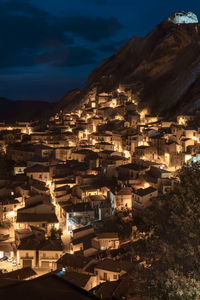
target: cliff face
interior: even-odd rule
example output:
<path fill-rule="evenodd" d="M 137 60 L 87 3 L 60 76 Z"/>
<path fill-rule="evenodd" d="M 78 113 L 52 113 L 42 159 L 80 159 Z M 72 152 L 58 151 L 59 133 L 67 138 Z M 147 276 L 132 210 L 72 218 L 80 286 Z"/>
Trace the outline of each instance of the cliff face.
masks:
<path fill-rule="evenodd" d="M 70 112 L 75 107 L 78 105 L 81 99 L 81 90 L 77 88 L 78 89 L 74 89 L 66 93 L 59 102 L 57 106 L 57 111 L 61 111 L 60 110 L 64 111 L 68 111 Z"/>
<path fill-rule="evenodd" d="M 147 107 L 153 113 L 159 113 L 167 115 L 188 111 L 200 106 L 200 29 L 199 24 L 176 24 L 165 20 L 155 28 L 153 31 L 144 38 L 133 37 L 120 49 L 112 56 L 101 63 L 90 75 L 80 98 L 86 98 L 89 92 L 95 87 L 100 91 L 110 91 L 117 88 L 121 84 L 129 84 L 139 102 L 139 108 Z"/>

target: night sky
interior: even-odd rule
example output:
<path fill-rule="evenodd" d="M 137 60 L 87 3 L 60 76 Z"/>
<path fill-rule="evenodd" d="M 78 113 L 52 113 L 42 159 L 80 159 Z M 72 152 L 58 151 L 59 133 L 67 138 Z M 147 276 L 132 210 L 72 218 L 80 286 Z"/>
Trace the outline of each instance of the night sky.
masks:
<path fill-rule="evenodd" d="M 111 55 L 130 38 L 136 35 L 143 37 L 172 12 L 183 10 L 193 11 L 200 19 L 200 0 L 141 0 L 137 1 L 133 0 L 0 0 L 0 34 L 1 38 L 0 49 L 0 96 L 12 99 L 23 99 L 57 101 L 69 90 L 78 87 L 83 87 L 89 73 L 105 58 Z"/>

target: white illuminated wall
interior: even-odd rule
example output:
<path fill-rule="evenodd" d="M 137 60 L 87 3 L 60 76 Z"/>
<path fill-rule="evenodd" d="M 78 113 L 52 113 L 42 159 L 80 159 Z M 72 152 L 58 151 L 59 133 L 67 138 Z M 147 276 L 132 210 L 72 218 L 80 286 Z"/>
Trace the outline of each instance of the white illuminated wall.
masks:
<path fill-rule="evenodd" d="M 175 24 L 183 24 L 198 23 L 198 19 L 196 15 L 194 13 L 190 12 L 186 12 L 182 11 L 183 12 L 179 12 L 171 14 L 169 18 L 168 19 L 169 21 L 174 23 Z"/>

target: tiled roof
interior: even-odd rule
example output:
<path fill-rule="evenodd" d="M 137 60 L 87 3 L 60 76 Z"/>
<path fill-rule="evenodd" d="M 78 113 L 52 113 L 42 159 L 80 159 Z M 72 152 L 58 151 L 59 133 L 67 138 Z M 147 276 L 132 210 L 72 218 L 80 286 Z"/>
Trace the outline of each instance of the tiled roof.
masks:
<path fill-rule="evenodd" d="M 52 273 L 48 273 L 35 279 L 25 281 L 12 285 L 12 289 L 10 286 L 4 286 L 0 288 L 0 294 L 2 299 L 10 300 L 17 299 L 25 300 L 28 297 L 29 300 L 42 299 L 50 300 L 55 299 L 85 300 L 94 299 L 100 299 L 81 288 L 73 284 L 57 275 Z"/>
<path fill-rule="evenodd" d="M 73 230 L 73 234 L 76 233 L 86 230 L 93 228 L 93 226 L 91 225 L 87 225 L 89 226 L 86 226 Z"/>
<path fill-rule="evenodd" d="M 19 223 L 32 223 L 36 222 L 53 223 L 58 223 L 58 220 L 55 214 L 46 214 L 26 213 L 18 213 L 16 222 Z"/>
<path fill-rule="evenodd" d="M 5 278 L 9 279 L 24 280 L 33 276 L 37 275 L 37 273 L 30 267 L 24 267 L 26 268 L 22 268 L 11 272 L 5 273 L 1 275 L 0 276 L 0 281 Z"/>
<path fill-rule="evenodd" d="M 118 233 L 112 232 L 102 232 L 104 233 L 99 233 L 96 235 L 98 239 L 114 239 L 119 238 Z"/>
<path fill-rule="evenodd" d="M 57 261 L 57 264 L 62 266 L 64 267 L 71 266 L 69 267 L 79 268 L 83 268 L 92 260 L 88 257 L 84 257 L 83 255 L 74 255 L 66 253 Z"/>
<path fill-rule="evenodd" d="M 37 250 L 38 246 L 40 242 L 38 239 L 36 239 L 34 235 L 27 237 L 23 239 L 21 239 L 20 244 L 18 248 L 18 250 Z"/>
<path fill-rule="evenodd" d="M 64 207 L 62 208 L 67 212 L 76 212 L 89 211 L 93 211 L 89 204 L 87 203 L 78 203 L 76 204 Z"/>
<path fill-rule="evenodd" d="M 95 233 L 94 232 L 87 235 L 80 237 L 81 238 L 72 239 L 71 243 L 74 245 L 76 245 L 82 243 L 83 243 L 84 250 L 85 249 L 87 249 L 91 247 L 92 246 L 91 243 L 92 239 L 95 237 Z"/>
<path fill-rule="evenodd" d="M 156 189 L 152 187 L 147 187 L 149 188 L 143 189 L 142 188 L 135 191 L 134 193 L 140 196 L 144 196 L 152 193 L 156 191 Z"/>
<path fill-rule="evenodd" d="M 84 274 L 75 272 L 65 272 L 62 276 L 62 278 L 67 280 L 80 287 L 84 288 L 87 283 L 89 280 L 91 276 L 91 275 Z"/>
<path fill-rule="evenodd" d="M 45 251 L 63 251 L 63 248 L 62 241 L 58 239 L 54 240 L 49 239 L 47 240 L 41 241 L 41 242 L 38 247 L 38 250 Z"/>
<path fill-rule="evenodd" d="M 103 261 L 99 262 L 96 266 L 96 268 L 103 270 L 111 271 L 112 272 L 116 272 L 120 273 L 122 270 L 127 271 L 129 269 L 133 268 L 133 267 L 130 262 L 126 261 L 118 261 L 110 259 L 104 259 Z"/>
<path fill-rule="evenodd" d="M 129 163 L 131 164 L 122 165 L 118 167 L 122 168 L 138 171 L 148 169 L 148 167 L 147 166 L 137 165 L 139 164 Z"/>
<path fill-rule="evenodd" d="M 122 189 L 116 194 L 119 195 L 131 195 L 132 193 L 132 188 L 131 187 L 127 187 Z"/>
<path fill-rule="evenodd" d="M 32 173 L 45 172 L 49 172 L 49 167 L 37 164 L 31 167 L 26 168 L 25 171 L 27 173 Z"/>

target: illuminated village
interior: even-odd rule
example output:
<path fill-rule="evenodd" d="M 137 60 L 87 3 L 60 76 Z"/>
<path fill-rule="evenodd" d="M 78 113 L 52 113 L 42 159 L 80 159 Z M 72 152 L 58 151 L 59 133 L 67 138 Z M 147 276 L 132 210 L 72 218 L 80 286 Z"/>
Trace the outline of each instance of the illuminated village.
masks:
<path fill-rule="evenodd" d="M 8 120 L 0 123 L 0 299 L 48 299 L 85 300 L 89 299 L 104 300 L 200 300 L 200 116 L 200 56 L 200 27 L 197 16 L 193 12 L 182 11 L 171 14 L 143 38 L 136 36 L 130 39 L 118 50 L 94 69 L 82 89 L 69 90 L 60 101 L 54 103 L 37 100 L 11 100 L 0 96 L 0 120 Z M 22 35 L 23 47 L 19 57 L 14 55 L 13 62 L 21 57 L 23 70 L 30 64 L 29 58 L 34 66 L 34 78 L 30 76 L 27 68 L 22 83 L 19 72 L 15 86 L 22 84 L 29 87 L 36 83 L 40 94 L 55 80 L 56 93 L 65 82 L 57 78 L 54 71 L 65 77 L 64 68 L 73 76 L 78 67 L 97 63 L 93 58 L 97 55 L 90 50 L 94 41 L 98 50 L 111 48 L 104 43 L 104 38 L 124 27 L 112 17 L 108 19 L 84 17 L 59 18 L 46 12 L 42 14 L 42 8 L 23 2 L 18 6 L 16 1 L 4 2 L 0 9 L 8 9 L 4 22 L 12 7 L 11 24 L 23 23 L 17 32 L 18 38 Z M 32 34 L 38 27 L 39 47 L 33 51 Z M 4 53 L 9 68 L 12 61 L 9 56 L 10 43 Z M 88 44 L 86 48 L 77 44 L 86 38 Z M 32 28 L 31 35 L 26 36 L 26 24 Z M 46 70 L 44 81 L 38 75 L 42 69 Z M 95 1 L 97 5 L 108 5 L 103 1 Z M 52 67 L 52 73 L 48 82 L 47 74 Z M 30 37 L 31 53 L 26 43 Z M 45 35 L 40 29 L 40 25 L 45 27 Z M 12 78 L 17 70 L 11 69 Z M 33 19 L 31 13 L 36 13 L 37 18 Z M 19 22 L 12 21 L 17 16 Z M 29 117 L 28 107 L 33 118 Z M 37 24 L 35 30 L 30 26 Z M 4 82 L 0 88 L 4 91 Z M 60 31 L 63 26 L 67 28 Z"/>
<path fill-rule="evenodd" d="M 104 294 L 104 285 L 98 288 L 100 284 L 119 280 L 122 276 L 130 277 L 136 265 L 148 268 L 148 263 L 139 257 L 127 256 L 135 240 L 145 238 L 145 234 L 137 236 L 137 227 L 132 223 L 133 216 L 138 214 L 154 201 L 158 201 L 172 189 L 177 180 L 176 173 L 185 163 L 199 161 L 200 128 L 190 127 L 195 118 L 193 114 L 181 115 L 173 120 L 166 120 L 156 115 L 149 114 L 146 109 L 139 112 L 136 99 L 127 85 L 120 85 L 118 89 L 110 93 L 103 92 L 99 93 L 94 88 L 77 111 L 70 112 L 61 111 L 47 121 L 30 123 L 0 124 L 0 137 L 1 154 L 12 167 L 10 174 L 0 175 L 0 267 L 1 273 L 27 271 L 21 275 L 23 279 L 31 279 L 54 270 L 65 278 L 87 290 L 93 289 L 97 295 Z M 117 215 L 130 229 L 126 232 L 115 230 L 116 226 L 110 226 L 109 222 Z"/>

